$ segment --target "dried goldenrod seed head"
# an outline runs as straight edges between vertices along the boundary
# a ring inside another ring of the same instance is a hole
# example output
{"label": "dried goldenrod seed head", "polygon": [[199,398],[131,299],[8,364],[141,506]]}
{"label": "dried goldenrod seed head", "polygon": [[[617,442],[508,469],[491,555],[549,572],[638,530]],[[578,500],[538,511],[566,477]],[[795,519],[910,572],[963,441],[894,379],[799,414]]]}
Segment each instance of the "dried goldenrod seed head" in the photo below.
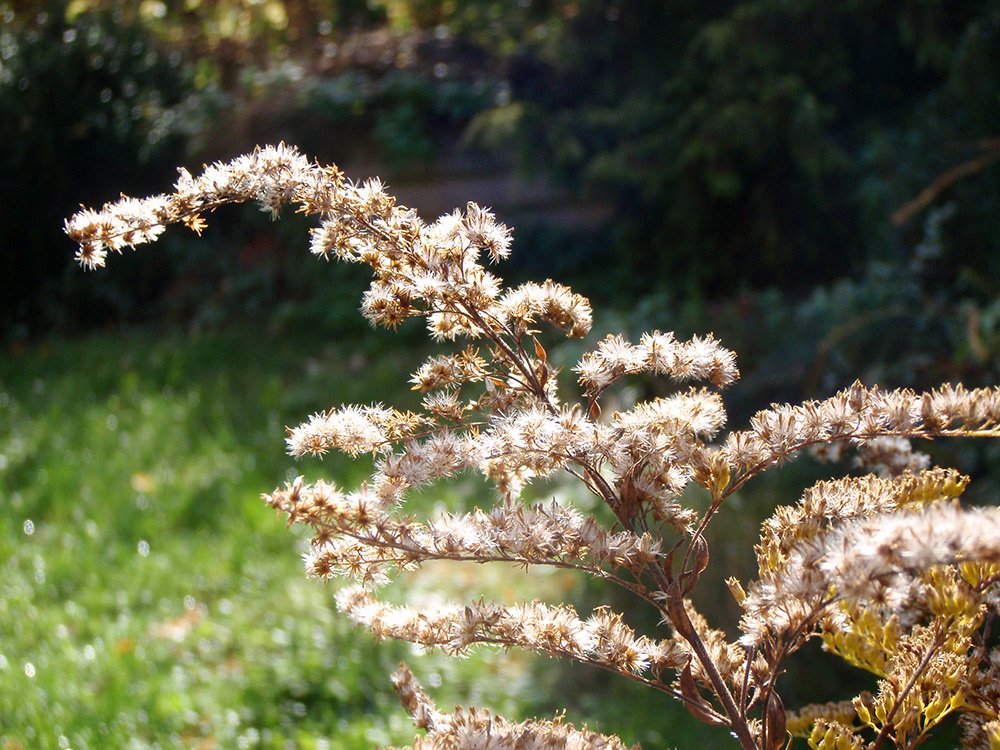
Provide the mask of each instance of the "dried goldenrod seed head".
{"label": "dried goldenrod seed head", "polygon": [[[458,656],[479,645],[518,647],[603,668],[679,701],[699,720],[726,726],[744,749],[783,747],[791,733],[820,750],[919,746],[942,721],[959,712],[964,748],[1000,747],[1000,651],[988,628],[1000,607],[1000,510],[958,505],[969,479],[954,471],[932,468],[910,439],[1000,436],[1000,389],[947,386],[925,393],[854,384],[825,400],[775,405],[754,415],[748,428],[722,435],[728,418],[720,390],[739,379],[734,354],[709,335],[680,342],[671,332],[645,332],[636,343],[614,333],[593,344],[573,368],[577,381],[560,372],[548,335],[586,336],[594,315],[588,300],[552,280],[509,288],[486,267],[509,257],[512,234],[489,210],[471,203],[428,224],[389,195],[380,181],[350,182],[338,168],[313,163],[281,143],[192,174],[183,169],[172,193],[140,200],[124,197],[96,211],[84,208],[65,223],[82,267],[93,270],[124,249],[155,241],[170,223],[201,233],[206,215],[225,203],[254,202],[274,216],[288,203],[319,220],[309,239],[314,256],[368,265],[373,275],[360,309],[371,324],[392,329],[416,316],[449,351],[428,357],[406,382],[419,404],[406,410],[380,404],[336,406],[287,430],[286,449],[294,457],[335,452],[372,459],[372,474],[354,490],[299,477],[263,497],[265,502],[311,533],[303,564],[311,578],[353,580],[336,594],[338,607],[377,638],[397,638]],[[585,618],[565,603],[426,602],[390,606],[376,592],[398,573],[435,561],[553,568],[610,582],[655,612],[657,625],[639,633],[625,613],[601,607]],[[756,545],[757,580],[726,582],[742,617],[736,638],[709,623],[690,598],[714,560],[705,531],[719,513],[736,513],[735,495],[757,476],[806,449],[828,460],[857,448],[854,467],[870,473],[815,484],[798,499],[778,497]],[[555,720],[514,723],[477,709],[440,712],[405,666],[393,678],[403,703],[424,735],[413,747],[625,750],[620,740]],[[779,680],[788,660],[810,639],[872,676],[872,689],[845,700],[786,711]],[[462,472],[479,473],[494,487],[468,511],[437,509],[419,518],[405,509],[411,491]],[[607,390],[632,375],[662,379],[661,389],[638,403],[621,404]],[[558,478],[559,500],[533,501],[524,492],[535,481]],[[561,491],[572,480],[584,492]]]}

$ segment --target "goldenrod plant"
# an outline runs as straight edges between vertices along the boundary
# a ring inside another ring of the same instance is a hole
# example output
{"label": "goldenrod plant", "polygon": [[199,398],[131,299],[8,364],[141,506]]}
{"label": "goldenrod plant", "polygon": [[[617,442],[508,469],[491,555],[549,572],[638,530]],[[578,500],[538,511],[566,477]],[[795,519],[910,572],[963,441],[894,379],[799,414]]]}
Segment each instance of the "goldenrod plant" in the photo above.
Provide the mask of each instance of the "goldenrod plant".
{"label": "goldenrod plant", "polygon": [[[335,596],[340,609],[379,638],[395,638],[459,655],[480,644],[522,648],[603,668],[681,702],[701,721],[726,727],[742,749],[777,750],[799,737],[818,750],[919,746],[947,719],[958,714],[964,748],[1000,748],[1000,651],[989,631],[1000,601],[1000,509],[964,507],[958,502],[969,480],[952,469],[930,467],[927,455],[913,451],[908,439],[1000,436],[1000,390],[947,385],[922,393],[855,384],[824,400],[774,406],[755,415],[745,429],[722,434],[727,415],[719,392],[739,377],[735,356],[710,335],[685,341],[655,330],[634,342],[613,334],[596,343],[574,367],[577,386],[561,381],[542,340],[545,326],[577,338],[590,331],[592,312],[588,300],[552,280],[508,288],[484,264],[501,262],[510,253],[511,231],[474,203],[428,225],[388,195],[378,181],[352,182],[335,166],[320,166],[283,144],[206,167],[198,177],[183,169],[172,193],[139,200],[124,197],[98,211],[83,209],[65,223],[82,267],[103,267],[109,253],[155,240],[170,223],[201,231],[206,214],[224,204],[254,201],[275,214],[286,203],[320,219],[310,238],[314,256],[370,265],[373,278],[360,310],[372,324],[392,329],[412,317],[424,317],[430,335],[449,349],[421,364],[409,382],[423,397],[416,411],[384,405],[340,406],[311,416],[286,436],[290,455],[371,454],[376,466],[368,481],[353,490],[298,478],[262,497],[313,535],[304,566],[311,577],[351,579]],[[864,474],[818,483],[764,522],[757,550],[758,579],[728,582],[743,613],[735,641],[707,620],[689,598],[711,559],[704,531],[736,492],[763,473],[806,449],[835,456],[852,449]],[[436,560],[566,568],[619,586],[659,615],[661,632],[640,636],[610,607],[581,615],[565,603],[534,601],[505,606],[487,600],[403,607],[380,601],[379,588],[397,573]],[[515,723],[476,708],[440,712],[404,666],[393,678],[404,704],[423,733],[413,743],[417,748],[619,748],[622,741],[556,720]],[[791,658],[811,639],[878,679],[874,691],[830,704],[785,706],[777,681]],[[462,471],[484,474],[496,490],[473,511],[414,518],[405,507],[411,491]],[[561,473],[579,483],[601,506],[525,500],[528,483]],[[621,379],[641,372],[673,381],[671,395],[625,406],[607,390]],[[696,484],[709,502],[692,503]]]}

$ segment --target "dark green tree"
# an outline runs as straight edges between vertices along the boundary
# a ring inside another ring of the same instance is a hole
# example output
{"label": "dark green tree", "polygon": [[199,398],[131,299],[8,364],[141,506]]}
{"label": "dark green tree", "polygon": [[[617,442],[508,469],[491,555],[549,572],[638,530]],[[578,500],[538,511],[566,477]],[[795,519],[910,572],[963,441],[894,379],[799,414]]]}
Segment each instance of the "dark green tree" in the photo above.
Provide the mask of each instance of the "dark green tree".
{"label": "dark green tree", "polygon": [[[523,106],[521,141],[532,164],[543,164],[571,184],[614,201],[619,252],[641,283],[705,288],[719,292],[743,285],[787,284],[800,288],[861,269],[865,259],[895,254],[910,236],[893,229],[888,217],[939,173],[990,135],[999,89],[996,5],[983,2],[794,2],[775,0],[700,3],[592,0],[570,4],[574,12],[539,42],[524,41],[509,63],[514,100]],[[997,177],[984,172],[955,195],[970,204],[957,215],[963,249],[976,245],[986,257],[995,257],[995,234],[980,218],[996,206]]]}
{"label": "dark green tree", "polygon": [[168,177],[179,154],[176,140],[170,136],[169,109],[180,101],[185,91],[179,63],[158,49],[140,26],[125,23],[113,12],[91,12],[71,21],[66,17],[65,2],[51,2],[18,12],[2,4],[0,88],[0,218],[0,326],[39,327],[59,314],[54,298],[65,292],[60,279],[75,287],[62,231],[62,216],[84,197],[97,203],[115,197],[106,192],[116,179],[133,188],[144,188],[147,180]]}

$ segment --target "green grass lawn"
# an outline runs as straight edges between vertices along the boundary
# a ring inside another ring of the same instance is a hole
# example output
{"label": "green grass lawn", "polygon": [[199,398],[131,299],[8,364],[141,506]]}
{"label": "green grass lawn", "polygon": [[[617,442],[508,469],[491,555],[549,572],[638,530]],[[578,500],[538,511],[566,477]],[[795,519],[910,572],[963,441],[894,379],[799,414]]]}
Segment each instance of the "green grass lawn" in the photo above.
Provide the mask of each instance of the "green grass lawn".
{"label": "green grass lawn", "polygon": [[[683,710],[625,684],[523,655],[485,653],[463,661],[418,653],[404,644],[376,644],[334,612],[330,588],[304,578],[299,559],[304,540],[260,501],[260,493],[297,474],[330,478],[350,487],[365,478],[368,466],[339,459],[295,462],[283,454],[284,429],[316,410],[343,402],[393,401],[418,358],[401,354],[387,342],[320,347],[308,341],[268,340],[254,333],[195,336],[133,332],[43,342],[0,358],[0,596],[0,749],[57,748],[363,748],[409,743],[415,732],[392,692],[387,674],[405,657],[444,709],[460,702],[491,706],[514,720],[569,704],[569,719],[637,741],[688,746],[692,729]],[[433,570],[409,585],[477,596],[492,581],[502,595],[559,598],[580,593],[580,581],[544,574],[511,589],[509,572],[478,567],[471,571]],[[481,488],[468,479],[439,488],[423,500],[456,506],[475,501]]]}

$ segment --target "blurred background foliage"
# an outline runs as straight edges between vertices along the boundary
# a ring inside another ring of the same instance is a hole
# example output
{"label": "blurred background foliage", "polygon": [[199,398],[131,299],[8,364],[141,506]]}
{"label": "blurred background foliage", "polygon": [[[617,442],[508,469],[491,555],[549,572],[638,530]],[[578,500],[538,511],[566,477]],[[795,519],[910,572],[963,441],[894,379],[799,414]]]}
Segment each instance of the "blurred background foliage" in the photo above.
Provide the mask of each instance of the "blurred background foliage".
{"label": "blurred background foliage", "polygon": [[[369,677],[340,664],[331,678],[330,642],[351,637],[328,620],[328,595],[305,585],[285,591],[279,581],[298,575],[291,535],[264,519],[255,494],[291,471],[280,452],[281,427],[337,400],[393,400],[391,382],[410,366],[395,355],[421,338],[404,327],[404,347],[371,336],[355,310],[365,274],[357,268],[318,264],[305,253],[306,223],[290,212],[277,224],[252,207],[219,211],[201,240],[181,230],[93,275],[78,271],[61,223],[78,205],[166,190],[181,163],[191,169],[282,138],[323,161],[335,160],[357,179],[378,175],[428,220],[471,199],[491,206],[515,231],[515,253],[500,273],[510,281],[552,277],[593,298],[600,332],[669,329],[684,335],[712,330],[739,355],[743,378],[726,399],[735,428],[767,403],[825,395],[857,378],[890,386],[930,387],[948,379],[976,386],[1000,381],[1000,131],[1000,6],[986,0],[703,0],[140,0],[0,0],[0,453],[0,500],[14,512],[0,527],[7,585],[0,607],[0,710],[30,728],[57,708],[72,745],[108,746],[141,735],[152,746],[189,746],[210,736],[225,746],[325,747],[315,737],[336,735],[344,748],[407,740],[406,721],[372,719],[391,703]],[[521,680],[523,710],[565,704],[633,740],[686,744],[677,717],[597,678],[567,697],[564,672],[548,669]],[[746,578],[756,521],[830,469],[802,463],[776,484],[765,483],[720,530],[715,556]],[[68,654],[87,663],[91,682],[34,681],[41,698],[23,707],[24,679],[4,681],[19,651],[56,666]],[[942,462],[974,474],[973,498],[996,500],[1000,458],[991,447],[937,447]],[[190,685],[169,670],[172,659],[211,670],[256,664],[265,675],[202,693],[211,708],[192,707]],[[211,611],[202,640],[152,645],[150,658],[132,658],[132,647],[161,622]],[[140,539],[165,552],[147,581],[103,569],[133,558]],[[70,616],[67,589],[93,622],[54,641],[43,636]],[[485,666],[479,660],[462,668],[432,666],[456,700],[470,697],[455,683]],[[116,685],[97,722],[80,717],[94,683]],[[819,653],[798,684],[829,683],[830,698],[843,697]],[[130,683],[170,700],[127,710]],[[126,669],[92,639],[103,628],[131,661]],[[279,618],[281,610],[319,619],[326,636]],[[30,746],[64,745],[53,729],[43,736],[9,735]],[[105,599],[113,590],[138,619],[126,622]],[[136,454],[159,457],[156,472],[131,465]],[[358,477],[338,463],[324,468],[348,485]],[[218,529],[205,519],[232,512],[242,520]],[[568,369],[579,352],[571,345],[552,355]],[[630,397],[652,395],[661,385],[638,381]],[[450,503],[474,502],[460,488],[441,495]],[[246,739],[246,728],[265,725],[271,739]],[[233,643],[261,623],[274,636],[246,635],[247,647]],[[556,594],[598,600],[598,594],[571,588]],[[108,465],[101,448],[129,451]],[[255,423],[246,414],[250,402],[263,405]],[[198,577],[207,560],[217,561],[215,574]],[[337,682],[357,680],[362,697]],[[266,363],[249,354],[266,345]],[[298,644],[290,653],[278,631]]]}
{"label": "blurred background foliage", "polygon": [[[2,4],[0,47],[0,136],[4,141],[0,203],[0,312],[8,335],[170,316],[182,320],[225,317],[228,303],[268,307],[312,295],[282,255],[286,230],[265,231],[249,211],[215,236],[213,257],[181,262],[168,246],[164,261],[124,265],[120,277],[84,280],[70,268],[59,220],[78,203],[164,189],[174,165],[226,158],[262,142],[285,138],[318,157],[384,175],[395,185],[440,183],[465,173],[537,186],[522,205],[502,194],[494,207],[521,230],[519,264],[508,273],[568,276],[601,303],[664,292],[676,299],[716,301],[767,289],[798,300],[838,279],[860,283],[873,264],[906,268],[925,239],[927,210],[947,206],[934,223],[935,256],[926,278],[927,292],[976,309],[977,324],[990,329],[1000,273],[1000,241],[994,222],[1000,185],[995,114],[1000,94],[1000,11],[993,2],[914,0],[899,3],[748,0],[692,4],[667,0],[296,0],[190,0],[184,3],[57,0]],[[990,354],[994,332],[986,329],[975,346],[979,357]],[[919,206],[907,205],[930,186],[933,194]]]}

